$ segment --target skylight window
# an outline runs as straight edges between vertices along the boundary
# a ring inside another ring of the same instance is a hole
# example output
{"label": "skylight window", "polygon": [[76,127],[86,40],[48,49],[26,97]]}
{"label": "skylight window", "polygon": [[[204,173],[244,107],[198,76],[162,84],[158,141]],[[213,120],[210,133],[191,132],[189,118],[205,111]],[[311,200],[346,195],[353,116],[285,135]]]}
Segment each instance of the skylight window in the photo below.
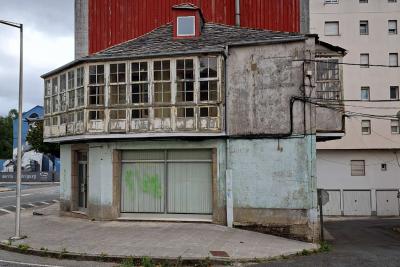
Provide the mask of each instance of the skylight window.
{"label": "skylight window", "polygon": [[195,17],[193,16],[180,16],[182,17],[177,17],[177,36],[195,36]]}

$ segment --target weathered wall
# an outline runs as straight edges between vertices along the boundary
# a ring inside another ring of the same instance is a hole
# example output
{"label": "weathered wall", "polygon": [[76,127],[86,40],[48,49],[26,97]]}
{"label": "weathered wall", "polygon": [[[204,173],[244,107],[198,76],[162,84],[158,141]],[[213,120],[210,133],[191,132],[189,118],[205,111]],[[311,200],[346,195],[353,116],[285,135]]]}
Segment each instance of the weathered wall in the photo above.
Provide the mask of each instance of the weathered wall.
{"label": "weathered wall", "polygon": [[[301,41],[288,43],[248,47],[230,48],[227,63],[227,84],[226,88],[227,94],[227,127],[229,135],[273,135],[290,133],[290,99],[294,96],[303,96],[304,84],[303,62],[299,59],[309,58],[307,56],[313,53],[314,47],[311,41]],[[304,104],[299,101],[294,103],[293,114],[293,134],[304,134]],[[307,121],[306,129],[310,133],[314,133],[314,129],[309,124],[309,116],[305,116]],[[313,65],[305,65],[305,69],[314,72]]]}
{"label": "weathered wall", "polygon": [[340,132],[344,130],[343,112],[334,110],[332,108],[316,107],[316,119],[317,131],[320,132]]}
{"label": "weathered wall", "polygon": [[74,23],[75,31],[75,59],[83,57],[88,55],[89,47],[89,33],[88,24],[89,20],[88,13],[88,0],[75,0],[75,19]]}
{"label": "weathered wall", "polygon": [[71,204],[71,198],[72,194],[71,189],[71,175],[72,165],[71,158],[72,160],[71,149],[71,145],[69,144],[61,144],[60,147],[61,170],[60,175],[60,206],[61,210],[66,211],[70,210]]}

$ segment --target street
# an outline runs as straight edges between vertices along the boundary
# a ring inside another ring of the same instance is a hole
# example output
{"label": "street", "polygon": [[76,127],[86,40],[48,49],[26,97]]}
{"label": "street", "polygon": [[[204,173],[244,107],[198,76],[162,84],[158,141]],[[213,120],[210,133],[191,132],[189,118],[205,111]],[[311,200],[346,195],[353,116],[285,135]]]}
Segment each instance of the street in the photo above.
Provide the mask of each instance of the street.
{"label": "street", "polygon": [[[22,185],[21,190],[21,209],[29,209],[46,205],[57,202],[59,198],[59,184],[39,185]],[[12,191],[0,192],[0,216],[9,213],[15,212],[16,198],[15,185],[10,184],[5,187],[12,189]],[[4,185],[1,186],[4,188]]]}
{"label": "street", "polygon": [[377,219],[369,218],[367,219],[353,220],[335,221],[327,222],[325,227],[333,238],[329,243],[332,244],[332,251],[325,253],[321,253],[309,256],[300,256],[285,260],[276,261],[266,264],[260,264],[256,266],[278,267],[293,266],[302,266],[306,267],[323,266],[338,266],[342,267],[371,266],[400,266],[400,233],[393,231],[393,226],[400,226],[400,219]]}

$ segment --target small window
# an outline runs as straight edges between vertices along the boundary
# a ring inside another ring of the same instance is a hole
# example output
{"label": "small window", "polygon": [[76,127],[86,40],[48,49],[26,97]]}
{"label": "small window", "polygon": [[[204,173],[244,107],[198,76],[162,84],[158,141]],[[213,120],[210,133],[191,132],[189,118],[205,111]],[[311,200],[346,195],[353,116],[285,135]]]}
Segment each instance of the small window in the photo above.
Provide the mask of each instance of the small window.
{"label": "small window", "polygon": [[147,108],[142,108],[144,109],[133,109],[132,112],[132,119],[147,119],[149,113]]}
{"label": "small window", "polygon": [[399,100],[399,86],[390,86],[390,100]]}
{"label": "small window", "polygon": [[398,53],[390,53],[389,56],[389,66],[393,67],[397,67],[398,65]]}
{"label": "small window", "polygon": [[104,118],[104,111],[92,110],[90,111],[89,112],[89,120],[103,120]]}
{"label": "small window", "polygon": [[386,163],[382,163],[381,166],[381,171],[387,171],[387,164]]}
{"label": "small window", "polygon": [[360,21],[360,35],[368,35],[369,33],[369,26],[368,21],[364,20]]}
{"label": "small window", "polygon": [[193,16],[186,16],[184,17],[177,17],[177,35],[180,36],[195,36],[195,17]]}
{"label": "small window", "polygon": [[370,135],[371,133],[371,121],[369,120],[362,120],[361,123],[361,130],[363,135]]}
{"label": "small window", "polygon": [[365,161],[363,160],[351,160],[351,176],[365,176]]}
{"label": "small window", "polygon": [[360,63],[361,67],[368,68],[369,66],[369,54],[367,53],[362,53],[364,54],[360,54]]}
{"label": "small window", "polygon": [[368,0],[359,0],[359,3],[368,3]]}
{"label": "small window", "polygon": [[391,120],[391,133],[394,134],[399,134],[400,129],[399,124],[399,120]]}
{"label": "small window", "polygon": [[325,25],[324,32],[326,36],[335,36],[339,35],[339,22],[337,21],[328,21],[330,22],[325,22]]}
{"label": "small window", "polygon": [[370,88],[368,87],[361,87],[361,100],[368,101],[370,100]]}
{"label": "small window", "polygon": [[397,34],[397,20],[389,20],[388,23],[388,33],[391,34]]}

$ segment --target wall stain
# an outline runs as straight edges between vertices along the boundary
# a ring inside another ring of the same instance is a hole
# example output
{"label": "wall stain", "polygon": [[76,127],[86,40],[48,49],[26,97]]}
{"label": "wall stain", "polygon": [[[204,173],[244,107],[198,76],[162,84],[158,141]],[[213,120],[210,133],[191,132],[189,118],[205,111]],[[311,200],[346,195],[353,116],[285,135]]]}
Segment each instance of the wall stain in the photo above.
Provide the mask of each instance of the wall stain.
{"label": "wall stain", "polygon": [[140,176],[139,171],[135,170],[135,173],[133,170],[129,169],[125,172],[124,177],[125,183],[128,190],[128,191],[133,193],[134,187],[134,180],[135,178],[142,192],[147,193],[151,195],[155,198],[161,198],[162,196],[161,187],[161,183],[159,178],[157,174],[152,175],[144,174],[143,177]]}

